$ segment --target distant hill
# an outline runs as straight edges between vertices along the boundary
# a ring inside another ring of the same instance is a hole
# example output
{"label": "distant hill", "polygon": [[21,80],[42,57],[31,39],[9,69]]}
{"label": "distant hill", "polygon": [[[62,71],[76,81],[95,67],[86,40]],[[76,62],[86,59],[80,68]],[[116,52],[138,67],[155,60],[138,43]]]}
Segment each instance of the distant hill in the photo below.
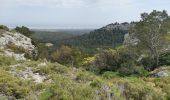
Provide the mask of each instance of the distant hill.
{"label": "distant hill", "polygon": [[63,40],[72,38],[83,34],[86,33],[90,32],[92,29],[35,29],[31,31],[35,32],[33,33],[31,37],[35,40],[37,40],[41,42],[47,42],[56,43],[56,41],[61,41]]}
{"label": "distant hill", "polygon": [[80,36],[75,37],[65,40],[59,41],[58,40],[56,44],[61,45],[59,44],[64,44],[77,46],[90,48],[103,47],[114,47],[119,45],[123,43],[124,37],[125,34],[128,33],[128,30],[131,25],[132,24],[127,23],[123,23],[119,24],[120,23],[113,23],[115,24],[110,24],[101,28],[90,32],[91,33],[84,34]]}

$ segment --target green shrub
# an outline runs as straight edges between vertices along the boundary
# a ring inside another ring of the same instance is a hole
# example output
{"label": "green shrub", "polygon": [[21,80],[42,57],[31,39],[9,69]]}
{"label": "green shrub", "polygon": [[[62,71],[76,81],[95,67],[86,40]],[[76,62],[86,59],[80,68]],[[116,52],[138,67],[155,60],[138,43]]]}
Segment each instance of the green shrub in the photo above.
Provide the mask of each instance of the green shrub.
{"label": "green shrub", "polygon": [[17,98],[23,98],[29,94],[30,90],[30,89],[27,83],[14,77],[9,73],[3,70],[0,70],[1,74],[0,72],[0,78],[1,76],[0,81],[0,93],[4,93],[5,95],[10,96]]}
{"label": "green shrub", "polygon": [[46,75],[50,74],[51,70],[49,66],[38,66],[40,67],[36,68],[35,72],[37,72],[42,75],[44,74],[48,74]]}
{"label": "green shrub", "polygon": [[0,66],[8,66],[13,64],[17,62],[14,58],[8,57],[0,56]]}
{"label": "green shrub", "polygon": [[98,78],[94,80],[90,83],[90,86],[95,87],[101,87],[103,83],[104,83],[102,79]]}
{"label": "green shrub", "polygon": [[16,31],[26,36],[30,36],[33,32],[28,28],[24,26],[20,27],[17,26],[15,29]]}
{"label": "green shrub", "polygon": [[112,79],[114,77],[118,76],[120,74],[117,72],[107,71],[103,73],[102,76],[103,77],[107,79]]}
{"label": "green shrub", "polygon": [[[135,66],[138,64],[136,60],[138,58],[137,54],[133,52],[134,50],[129,49],[131,48],[120,47],[119,48],[113,49],[104,50],[100,50],[98,54],[96,55],[95,59],[95,63],[92,65],[97,69],[98,69],[100,73],[103,73],[105,71],[115,71],[115,72],[119,70],[124,71],[122,70],[127,71],[125,70],[129,68],[128,67]],[[128,70],[127,74],[131,74],[133,72],[129,72],[132,70]]]}
{"label": "green shrub", "polygon": [[49,99],[53,94],[47,90],[47,91],[44,92],[40,94],[39,99],[40,100],[49,100]]}
{"label": "green shrub", "polygon": [[82,71],[78,72],[76,79],[76,80],[84,82],[91,81],[95,78],[94,74],[90,72],[85,71]]}
{"label": "green shrub", "polygon": [[45,98],[44,96],[42,97],[46,99],[61,100],[93,100],[94,96],[95,96],[95,92],[90,86],[82,84],[81,82],[81,84],[75,83],[71,80],[68,78],[61,75],[56,75],[54,79],[55,80],[54,82],[48,90],[45,90],[48,92],[45,92]]}
{"label": "green shrub", "polygon": [[119,75],[124,76],[134,75],[141,76],[146,76],[150,73],[149,72],[145,70],[142,66],[137,66],[132,63],[123,63],[122,65],[121,63],[121,68],[119,70]]}
{"label": "green shrub", "polygon": [[151,80],[148,78],[146,78],[150,80],[144,81],[140,79],[142,78],[128,77],[126,79],[122,79],[119,81],[117,80],[116,82],[119,88],[122,88],[123,86],[124,90],[122,92],[123,97],[124,97],[128,100],[166,100],[166,94],[163,90],[162,92],[162,89],[156,86],[154,82],[154,79],[151,79]]}
{"label": "green shrub", "polygon": [[80,64],[81,56],[81,51],[77,48],[74,47],[73,49],[73,47],[65,46],[64,45],[60,47],[60,48],[53,52],[51,56],[53,61],[55,61],[61,64],[69,65],[74,66],[76,66]]}
{"label": "green shrub", "polygon": [[132,63],[123,63],[122,65],[121,63],[121,68],[119,69],[119,73],[121,76],[125,76],[134,74],[135,68],[136,66]]}
{"label": "green shrub", "polygon": [[142,58],[141,62],[142,66],[144,66],[146,70],[148,70],[152,69],[153,66],[155,66],[155,61],[150,57],[146,57]]}
{"label": "green shrub", "polygon": [[170,53],[165,53],[167,54],[163,54],[160,58],[159,61],[160,59],[160,65],[170,65]]}
{"label": "green shrub", "polygon": [[0,24],[0,29],[4,30],[9,31],[9,28],[7,26],[1,25]]}
{"label": "green shrub", "polygon": [[56,63],[57,64],[53,65],[52,70],[56,72],[56,73],[60,73],[61,74],[69,72],[69,68],[63,65]]}

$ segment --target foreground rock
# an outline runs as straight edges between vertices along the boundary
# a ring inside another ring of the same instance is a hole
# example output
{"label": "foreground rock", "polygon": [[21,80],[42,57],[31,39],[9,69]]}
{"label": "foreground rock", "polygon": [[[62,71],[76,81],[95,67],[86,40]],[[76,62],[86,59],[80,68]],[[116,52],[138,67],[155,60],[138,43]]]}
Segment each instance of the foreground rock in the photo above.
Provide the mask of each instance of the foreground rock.
{"label": "foreground rock", "polygon": [[[17,60],[26,60],[25,56],[25,52],[26,52],[31,55],[33,52],[34,50],[35,52],[35,46],[32,44],[31,39],[17,32],[15,32],[3,31],[0,35],[0,48],[2,52],[0,54],[8,57],[13,57]],[[15,50],[17,50],[14,48],[17,48],[23,50],[21,51],[26,51],[24,52],[15,52]],[[8,46],[10,45],[11,47]],[[14,49],[15,49],[14,51],[13,49]]]}
{"label": "foreground rock", "polygon": [[36,83],[42,83],[48,78],[46,76],[42,75],[41,75],[38,73],[34,73],[31,67],[26,67],[26,70],[22,70],[18,71],[16,70],[19,65],[20,67],[20,64],[15,64],[17,65],[13,65],[9,66],[11,67],[11,73],[15,76],[19,77],[24,80],[32,80]]}
{"label": "foreground rock", "polygon": [[155,69],[155,70],[151,72],[151,76],[156,77],[160,77],[158,78],[164,77],[168,77],[170,72],[170,67],[161,67],[157,69]]}
{"label": "foreground rock", "polygon": [[12,57],[13,57],[17,60],[26,60],[25,55],[24,57],[24,53],[20,54],[16,54],[16,53],[11,51],[5,50],[3,55],[5,56]]}
{"label": "foreground rock", "polygon": [[167,73],[167,71],[161,71],[157,73],[154,75],[157,77],[165,77],[169,76]]}
{"label": "foreground rock", "polygon": [[35,46],[33,44],[32,46],[31,39],[19,33],[15,32],[10,32],[6,31],[1,35],[0,40],[0,48],[4,48],[7,44],[12,43],[17,46],[20,47],[24,47],[22,48],[26,49],[30,51],[34,50]]}

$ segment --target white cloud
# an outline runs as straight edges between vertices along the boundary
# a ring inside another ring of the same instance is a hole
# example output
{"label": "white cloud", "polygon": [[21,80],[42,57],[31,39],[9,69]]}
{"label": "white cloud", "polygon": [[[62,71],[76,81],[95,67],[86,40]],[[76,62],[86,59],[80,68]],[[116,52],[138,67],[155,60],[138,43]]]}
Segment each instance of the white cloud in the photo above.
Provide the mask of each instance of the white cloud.
{"label": "white cloud", "polygon": [[164,10],[169,10],[170,9],[169,4],[170,4],[170,0],[0,0],[0,23],[4,23],[17,25],[19,24],[36,25],[36,24],[40,25],[42,24],[47,25],[51,25],[55,24],[60,25],[71,25],[69,26],[75,25],[79,26],[80,25],[84,26],[85,25],[104,25],[113,22],[117,21],[120,22],[126,21],[139,20],[140,16],[140,13],[145,12],[149,12],[153,10],[154,9],[159,10],[166,9]]}
{"label": "white cloud", "polygon": [[97,6],[101,7],[102,5],[102,7],[111,6],[125,6],[131,4],[129,3],[133,3],[134,0],[2,0],[4,1],[0,1],[0,2],[4,2],[0,4],[3,4],[7,6],[11,4],[11,5],[16,6],[21,6],[19,5],[28,6],[35,6],[50,7],[70,7],[68,8],[72,7],[74,8],[75,7],[85,7],[94,6],[98,7]]}

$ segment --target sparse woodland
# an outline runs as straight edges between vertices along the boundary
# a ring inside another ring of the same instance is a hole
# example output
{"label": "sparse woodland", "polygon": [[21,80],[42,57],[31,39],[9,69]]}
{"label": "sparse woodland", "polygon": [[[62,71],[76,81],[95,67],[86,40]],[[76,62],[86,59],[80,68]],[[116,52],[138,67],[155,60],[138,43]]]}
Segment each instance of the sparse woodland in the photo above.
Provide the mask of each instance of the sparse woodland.
{"label": "sparse woodland", "polygon": [[[170,24],[170,17],[166,11],[158,11],[154,10],[149,13],[141,13],[141,20],[137,22],[127,23],[115,23],[89,33],[74,37],[72,36],[68,39],[61,39],[55,42],[53,46],[49,47],[45,45],[44,41],[38,40],[34,37],[32,37],[34,33],[28,28],[23,26],[21,27],[17,27],[13,30],[11,30],[7,27],[2,25],[0,27],[0,44],[3,36],[6,31],[13,33],[18,32],[32,39],[32,43],[35,47],[35,51],[30,53],[28,50],[11,43],[0,49],[0,99],[5,100],[21,99],[28,100],[170,100]],[[18,54],[25,54],[26,60],[17,60],[13,57],[5,56],[4,52],[9,49]],[[125,43],[125,34],[129,34],[131,40],[136,39],[135,43]]]}

